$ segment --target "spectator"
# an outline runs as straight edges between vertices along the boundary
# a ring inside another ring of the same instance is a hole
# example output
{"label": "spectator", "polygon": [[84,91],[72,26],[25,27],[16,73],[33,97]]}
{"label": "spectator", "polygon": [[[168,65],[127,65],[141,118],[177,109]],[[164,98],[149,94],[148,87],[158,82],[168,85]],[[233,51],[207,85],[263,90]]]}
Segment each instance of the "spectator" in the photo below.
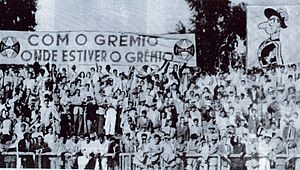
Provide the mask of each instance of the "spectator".
{"label": "spectator", "polygon": [[[48,152],[40,157],[44,159],[42,167],[50,167],[48,154],[57,156],[51,158],[51,168],[79,168],[86,168],[104,169],[121,167],[118,157],[119,151],[132,154],[134,165],[139,169],[158,167],[163,165],[167,168],[191,169],[196,167],[215,169],[217,165],[217,155],[222,157],[221,166],[224,170],[229,167],[227,157],[231,160],[231,168],[237,167],[246,168],[241,164],[246,164],[248,169],[268,169],[270,164],[275,160],[277,154],[286,153],[290,156],[289,165],[297,165],[293,155],[297,154],[299,128],[297,124],[300,94],[297,85],[299,79],[297,66],[260,69],[245,69],[235,68],[223,73],[215,74],[204,73],[198,69],[184,65],[171,66],[172,62],[166,61],[163,68],[157,69],[147,65],[141,68],[132,67],[123,72],[109,65],[103,69],[98,65],[87,68],[80,65],[75,67],[50,65],[52,67],[39,65],[0,65],[0,85],[0,122],[1,130],[0,137],[5,139],[7,135],[14,139],[4,143],[3,148],[7,147],[12,141],[11,148],[16,148],[20,152],[30,152],[36,155],[40,152]],[[31,168],[38,167],[39,157],[35,162],[32,155],[20,155],[22,168]],[[231,152],[243,155],[247,152],[246,162],[241,158],[231,159],[229,155]],[[120,157],[127,168],[132,160],[130,155]],[[5,156],[5,161],[8,166],[14,166],[14,159]],[[283,169],[283,159],[277,158],[276,165],[278,169]],[[167,136],[161,142],[156,134]],[[281,146],[290,146],[282,153]],[[267,156],[257,159],[253,157],[259,155]],[[114,156],[107,157],[107,152]],[[228,143],[231,138],[234,143]],[[18,147],[14,146],[18,141]],[[40,141],[43,137],[45,142]],[[176,168],[173,163],[177,162]],[[3,149],[9,152],[12,150]]]}
{"label": "spectator", "polygon": [[236,136],[236,137],[231,138],[231,143],[233,147],[232,153],[235,154],[239,155],[239,157],[231,159],[231,164],[230,169],[233,170],[246,170],[245,164],[244,157],[246,153],[246,149],[245,144],[241,143],[241,138],[240,136]]}
{"label": "spectator", "polygon": [[[50,149],[48,145],[45,141],[44,143],[44,138],[42,136],[38,136],[37,139],[36,143],[34,144],[33,145],[31,149],[34,153],[39,154],[45,153],[47,152],[51,152],[51,147]],[[37,155],[35,159],[35,162],[36,168],[50,168],[50,163],[49,156],[45,155]]]}
{"label": "spectator", "polygon": [[[192,154],[200,153],[201,151],[201,144],[198,139],[199,136],[196,134],[192,134],[190,140],[188,142],[187,147],[187,151],[185,152]],[[188,159],[187,160],[187,169],[193,169],[193,167],[196,167],[198,163],[198,159],[196,158],[190,158]]]}
{"label": "spectator", "polygon": [[[33,139],[31,138],[31,134],[27,132],[25,132],[24,135],[24,139],[20,140],[18,144],[18,151],[21,152],[31,152],[33,147],[34,143]],[[29,155],[25,155],[27,156],[21,156],[21,163],[23,168],[34,168],[35,166],[34,159],[33,161],[33,156]]]}
{"label": "spectator", "polygon": [[[285,143],[283,141],[282,137],[278,136],[276,137],[275,146],[277,146],[273,148],[272,151],[275,157],[277,157],[275,156],[281,154],[285,154],[287,153]],[[275,159],[276,165],[276,169],[279,170],[285,170],[286,163],[286,159],[284,158],[277,158]]]}
{"label": "spectator", "polygon": [[[161,142],[161,138],[159,134],[155,134],[154,137],[154,138],[149,144],[149,150],[147,163],[148,167],[155,169],[157,169],[159,168],[161,164],[160,163],[160,159],[162,154],[164,150],[163,146],[164,147],[165,147],[164,143]],[[166,158],[168,156],[167,154]]]}

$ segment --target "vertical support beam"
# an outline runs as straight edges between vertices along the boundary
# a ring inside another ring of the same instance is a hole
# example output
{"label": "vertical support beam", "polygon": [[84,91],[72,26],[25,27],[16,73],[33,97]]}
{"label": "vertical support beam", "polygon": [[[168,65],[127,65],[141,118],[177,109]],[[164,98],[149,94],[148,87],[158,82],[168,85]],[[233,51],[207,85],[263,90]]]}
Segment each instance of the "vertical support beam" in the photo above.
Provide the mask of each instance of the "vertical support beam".
{"label": "vertical support beam", "polygon": [[221,170],[221,158],[218,154],[217,157],[218,162],[217,166],[217,170]]}

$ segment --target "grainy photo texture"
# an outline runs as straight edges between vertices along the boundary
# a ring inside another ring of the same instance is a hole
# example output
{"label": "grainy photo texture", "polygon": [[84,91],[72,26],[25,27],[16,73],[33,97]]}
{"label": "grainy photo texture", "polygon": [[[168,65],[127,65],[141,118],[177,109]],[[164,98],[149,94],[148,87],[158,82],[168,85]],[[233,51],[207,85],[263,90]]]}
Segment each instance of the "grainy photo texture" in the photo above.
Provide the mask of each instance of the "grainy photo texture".
{"label": "grainy photo texture", "polygon": [[300,6],[294,1],[275,2],[269,1],[264,2],[245,0],[115,0],[0,0],[0,168],[29,169],[159,170],[300,170],[300,83],[299,44]]}

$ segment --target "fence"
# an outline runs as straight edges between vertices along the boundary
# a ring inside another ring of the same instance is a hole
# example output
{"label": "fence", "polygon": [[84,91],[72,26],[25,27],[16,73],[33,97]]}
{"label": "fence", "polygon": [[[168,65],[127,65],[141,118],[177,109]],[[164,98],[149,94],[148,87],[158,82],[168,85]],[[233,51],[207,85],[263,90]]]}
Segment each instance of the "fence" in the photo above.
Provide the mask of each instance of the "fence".
{"label": "fence", "polygon": [[[48,152],[50,153],[42,153],[22,152],[2,152],[0,156],[2,157],[9,156],[13,156],[19,158],[21,157],[19,156],[33,156],[33,159],[34,157],[36,163],[35,168],[42,168],[41,156],[45,156],[51,158],[55,158],[62,157],[59,155],[54,153]],[[136,169],[136,167],[133,162],[133,159],[135,155],[135,153],[120,153],[119,156],[119,162],[118,169]],[[209,155],[207,159],[209,160],[215,158],[213,159],[217,159],[217,161],[216,170],[226,170],[222,167],[223,161],[225,161],[220,155],[216,154],[214,155]],[[294,155],[296,156],[291,157],[288,155],[284,154],[280,154],[273,158],[275,161],[280,158],[280,159],[284,159],[287,161],[291,159],[291,158],[295,160],[294,163],[298,161],[300,162],[300,154]],[[186,154],[185,156],[185,160],[194,159],[199,159],[203,158],[201,154]],[[269,158],[269,156],[259,155],[255,156],[255,157],[247,155],[245,155],[243,160],[247,160],[255,158],[258,160],[265,158]],[[22,168],[20,159],[16,159],[16,168]],[[241,158],[241,156],[232,154],[228,157],[229,159],[236,158]],[[106,154],[105,157],[108,158],[112,156],[112,154]],[[229,165],[226,169],[229,169],[230,163]],[[207,162],[207,166],[208,168],[208,164]],[[67,160],[62,160],[65,161]],[[53,168],[52,166],[51,169]]]}

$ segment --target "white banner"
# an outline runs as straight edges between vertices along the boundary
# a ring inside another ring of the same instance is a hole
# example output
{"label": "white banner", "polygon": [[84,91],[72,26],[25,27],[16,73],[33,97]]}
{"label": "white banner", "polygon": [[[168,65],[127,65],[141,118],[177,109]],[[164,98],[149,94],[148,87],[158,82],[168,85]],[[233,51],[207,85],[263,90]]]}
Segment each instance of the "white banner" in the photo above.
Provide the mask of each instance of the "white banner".
{"label": "white banner", "polygon": [[130,33],[101,32],[93,31],[81,31],[75,32],[71,31],[67,32],[31,32],[9,31],[0,31],[0,64],[31,64],[38,61],[41,64],[52,63],[64,65],[75,65],[73,64],[87,65],[91,64],[129,66],[155,65],[160,66],[165,60],[169,60],[174,63],[186,63],[190,66],[196,66],[196,60],[195,37],[193,34],[178,34],[156,35],[145,35]]}
{"label": "white banner", "polygon": [[299,27],[300,23],[300,5],[283,5],[281,6],[248,6],[247,11],[247,55],[247,64],[248,68],[253,67],[267,67],[270,65],[285,65],[295,63],[299,63],[300,61],[299,55],[300,51],[300,45],[299,41],[300,37],[300,31]]}

